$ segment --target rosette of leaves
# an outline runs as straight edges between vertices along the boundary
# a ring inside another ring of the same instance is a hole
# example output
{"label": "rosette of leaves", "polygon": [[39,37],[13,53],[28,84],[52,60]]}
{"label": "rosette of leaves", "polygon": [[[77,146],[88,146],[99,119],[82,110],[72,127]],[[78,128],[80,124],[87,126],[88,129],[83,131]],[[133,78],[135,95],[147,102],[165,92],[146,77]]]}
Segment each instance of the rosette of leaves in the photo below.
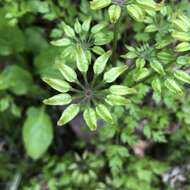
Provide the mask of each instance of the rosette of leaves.
{"label": "rosette of leaves", "polygon": [[90,3],[90,5],[91,9],[96,10],[102,9],[108,7],[108,12],[111,23],[116,23],[119,19],[121,15],[122,8],[125,7],[126,7],[128,14],[134,19],[139,22],[143,22],[145,18],[146,13],[153,14],[158,10],[160,9],[161,4],[157,4],[154,0],[147,0],[143,1],[139,0],[129,0],[131,1],[123,0],[92,0]]}
{"label": "rosette of leaves", "polygon": [[52,45],[57,46],[64,47],[65,49],[63,50],[62,57],[66,57],[65,58],[69,57],[73,60],[77,60],[75,58],[76,56],[78,43],[81,46],[89,60],[90,60],[94,53],[98,55],[105,53],[104,49],[101,46],[108,44],[112,41],[113,37],[113,32],[108,31],[107,29],[108,23],[107,23],[103,21],[91,27],[91,18],[87,18],[82,24],[77,18],[74,24],[74,27],[72,27],[63,22],[59,25],[60,29],[64,31],[64,34],[62,38],[55,40],[54,39],[51,43]]}
{"label": "rosette of leaves", "polygon": [[112,54],[110,50],[104,53],[96,59],[93,65],[90,64],[86,55],[84,51],[80,45],[78,45],[76,57],[77,61],[77,66],[78,72],[77,72],[65,63],[60,63],[60,60],[57,61],[57,66],[64,78],[64,80],[54,78],[50,78],[44,77],[43,80],[49,85],[61,93],[43,101],[46,105],[60,105],[58,106],[68,105],[58,122],[58,125],[63,125],[67,123],[73,119],[80,111],[83,112],[83,117],[86,123],[91,130],[95,130],[97,127],[97,117],[109,123],[113,122],[112,116],[110,110],[112,106],[123,106],[128,105],[131,101],[126,97],[137,92],[132,88],[128,88],[127,86],[112,84],[121,74],[127,70],[128,66],[120,64],[118,66],[107,69],[106,68],[107,63],[111,55]]}
{"label": "rosette of leaves", "polygon": [[134,81],[138,82],[146,80],[147,78],[150,79],[153,90],[160,95],[163,87],[167,89],[173,93],[179,96],[183,96],[183,84],[187,83],[188,85],[190,82],[190,77],[188,73],[181,69],[181,66],[176,66],[176,59],[178,60],[177,62],[183,61],[184,56],[180,58],[182,59],[176,57],[176,53],[175,52],[164,47],[160,48],[164,42],[160,42],[158,45],[158,43],[154,44],[156,45],[150,46],[147,44],[137,47],[127,46],[128,52],[128,53],[121,57],[134,60],[135,64],[131,64],[131,68],[133,68],[130,75],[132,75]]}

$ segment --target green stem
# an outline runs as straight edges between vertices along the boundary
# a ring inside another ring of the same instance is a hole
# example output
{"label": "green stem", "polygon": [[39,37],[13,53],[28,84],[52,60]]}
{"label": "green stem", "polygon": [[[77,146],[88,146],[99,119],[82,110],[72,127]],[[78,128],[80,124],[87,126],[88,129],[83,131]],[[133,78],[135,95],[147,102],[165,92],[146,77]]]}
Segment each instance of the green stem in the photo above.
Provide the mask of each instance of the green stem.
{"label": "green stem", "polygon": [[120,19],[117,21],[118,22],[114,24],[114,35],[113,44],[112,51],[113,53],[112,52],[111,64],[114,65],[116,64],[117,56],[117,47],[118,39],[119,31]]}

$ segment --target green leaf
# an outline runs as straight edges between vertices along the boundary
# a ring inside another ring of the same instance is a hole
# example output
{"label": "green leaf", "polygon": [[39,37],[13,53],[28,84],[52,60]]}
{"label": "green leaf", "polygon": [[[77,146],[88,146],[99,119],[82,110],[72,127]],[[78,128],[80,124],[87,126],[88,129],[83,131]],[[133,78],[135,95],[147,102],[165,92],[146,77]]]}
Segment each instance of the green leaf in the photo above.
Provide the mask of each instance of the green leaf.
{"label": "green leaf", "polygon": [[52,123],[50,118],[48,114],[46,113],[45,112],[43,107],[39,108],[31,107],[27,110],[27,117],[24,123],[23,129],[22,132],[23,139],[27,154],[34,159],[39,159],[47,150],[52,141],[53,137]]}
{"label": "green leaf", "polygon": [[144,12],[139,6],[134,4],[129,4],[131,5],[127,5],[126,7],[129,15],[134,19],[139,22],[143,22],[144,20],[144,16],[145,16]]}
{"label": "green leaf", "polygon": [[62,21],[61,26],[63,29],[66,35],[67,36],[71,38],[75,38],[75,33],[73,29],[68,25],[63,22]]}
{"label": "green leaf", "polygon": [[190,43],[186,42],[181,42],[183,43],[178,44],[175,49],[177,52],[182,52],[189,51],[190,49]]}
{"label": "green leaf", "polygon": [[118,20],[121,14],[121,7],[118,5],[111,5],[108,10],[108,12],[111,23],[116,23]]}
{"label": "green leaf", "polygon": [[69,104],[72,100],[71,96],[68,94],[60,94],[56,95],[50,98],[43,100],[43,103],[49,105],[58,105],[62,106],[60,105],[65,105]]}
{"label": "green leaf", "polygon": [[165,73],[164,69],[162,65],[159,61],[154,59],[154,61],[153,59],[150,63],[151,68],[155,71],[161,75],[164,75]]}
{"label": "green leaf", "polygon": [[184,95],[183,94],[183,91],[182,90],[176,81],[172,79],[167,79],[164,84],[165,84],[165,85],[167,88],[168,89],[172,92],[179,95],[180,96]]}
{"label": "green leaf", "polygon": [[88,109],[85,109],[83,116],[86,123],[90,129],[91,130],[93,131],[97,129],[97,125],[96,112],[95,113],[94,109],[90,108],[86,108]]}
{"label": "green leaf", "polygon": [[92,27],[91,32],[93,34],[95,34],[99,32],[107,26],[109,24],[106,22],[103,22],[99,23]]}
{"label": "green leaf", "polygon": [[85,73],[88,71],[88,60],[86,55],[84,51],[80,45],[78,45],[77,48],[76,58],[77,62],[77,68],[78,68],[80,72]]}
{"label": "green leaf", "polygon": [[142,69],[144,66],[146,62],[145,61],[143,58],[138,58],[136,61],[136,66],[138,69]]}
{"label": "green leaf", "polygon": [[75,71],[70,67],[63,63],[64,64],[57,64],[59,70],[66,80],[70,82],[74,82],[77,81],[77,75]]}
{"label": "green leaf", "polygon": [[102,73],[103,72],[110,57],[112,53],[112,51],[110,50],[104,53],[104,54],[97,58],[95,62],[93,67],[94,73],[98,75]]}
{"label": "green leaf", "polygon": [[150,73],[150,72],[147,68],[143,68],[138,71],[137,72],[134,76],[134,80],[137,81],[139,81],[147,77]]}
{"label": "green leaf", "polygon": [[62,38],[62,39],[51,41],[51,44],[55,46],[67,46],[71,44],[71,40],[67,38]]}
{"label": "green leaf", "polygon": [[82,23],[82,27],[83,31],[88,32],[90,28],[91,20],[91,18],[87,18],[89,19],[85,20],[83,24]]}
{"label": "green leaf", "polygon": [[74,28],[75,28],[76,33],[80,34],[82,31],[82,27],[78,19],[78,17],[75,22]]}
{"label": "green leaf", "polygon": [[104,8],[110,5],[111,4],[111,0],[92,0],[90,3],[90,7],[92,10],[96,10]]}
{"label": "green leaf", "polygon": [[190,75],[187,73],[183,71],[179,70],[174,73],[175,78],[183,82],[190,84]]}
{"label": "green leaf", "polygon": [[106,103],[107,101],[110,105],[114,106],[112,105],[122,106],[130,104],[132,102],[130,100],[124,97],[117,95],[107,95],[106,99]]}
{"label": "green leaf", "polygon": [[136,0],[136,1],[138,4],[140,6],[145,9],[155,11],[157,9],[157,5],[154,0],[142,0],[144,1],[140,0]]}
{"label": "green leaf", "polygon": [[121,85],[112,85],[109,89],[109,90],[112,94],[119,95],[128,95],[137,93],[136,89],[132,88],[128,88],[128,87]]}
{"label": "green leaf", "polygon": [[112,117],[110,112],[105,105],[101,104],[100,104],[96,106],[96,111],[97,115],[105,121],[108,122],[112,122]]}
{"label": "green leaf", "polygon": [[128,66],[126,65],[121,65],[123,66],[119,66],[112,68],[105,73],[104,76],[104,81],[108,83],[114,82],[123,72],[127,70]]}
{"label": "green leaf", "polygon": [[185,32],[173,32],[172,35],[172,37],[178,40],[183,41],[190,41],[190,34]]}
{"label": "green leaf", "polygon": [[52,78],[42,77],[44,78],[42,78],[44,82],[45,82],[54,89],[60,92],[68,92],[71,88],[71,86],[66,81],[58,79]]}
{"label": "green leaf", "polygon": [[152,83],[152,87],[155,92],[161,93],[161,83],[159,79],[157,78],[153,80]]}
{"label": "green leaf", "polygon": [[69,122],[74,118],[75,118],[78,113],[79,113],[80,109],[80,105],[78,104],[72,104],[66,108],[62,114],[61,118],[59,119],[58,124],[59,126],[64,125]]}

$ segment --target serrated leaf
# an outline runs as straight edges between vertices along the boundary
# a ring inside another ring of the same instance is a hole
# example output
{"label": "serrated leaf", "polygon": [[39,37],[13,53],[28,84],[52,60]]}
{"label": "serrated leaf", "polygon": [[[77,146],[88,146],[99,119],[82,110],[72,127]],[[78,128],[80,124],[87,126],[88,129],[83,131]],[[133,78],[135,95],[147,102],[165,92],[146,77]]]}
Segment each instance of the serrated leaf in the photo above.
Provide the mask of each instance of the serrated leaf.
{"label": "serrated leaf", "polygon": [[78,113],[79,113],[80,109],[80,105],[78,104],[72,104],[66,108],[62,114],[62,115],[59,120],[58,123],[59,126],[64,125],[69,122],[74,118],[75,118]]}
{"label": "serrated leaf", "polygon": [[22,133],[24,144],[26,150],[28,155],[34,159],[39,159],[47,150],[52,141],[53,137],[52,123],[48,114],[46,113],[45,112],[43,107],[39,108],[31,107],[27,110],[27,117],[24,123]]}
{"label": "serrated leaf", "polygon": [[52,78],[42,77],[44,78],[42,78],[44,82],[45,82],[54,89],[60,92],[68,92],[71,88],[71,86],[66,81],[58,79]]}
{"label": "serrated leaf", "polygon": [[105,105],[101,104],[100,104],[96,106],[96,111],[97,115],[105,121],[108,122],[112,122],[112,117],[110,112]]}
{"label": "serrated leaf", "polygon": [[60,94],[56,95],[50,98],[43,100],[43,103],[47,105],[60,105],[60,106],[69,104],[72,100],[71,96],[68,94]]}
{"label": "serrated leaf", "polygon": [[107,71],[104,75],[104,81],[108,83],[114,82],[123,72],[127,70],[128,66],[126,65],[121,65],[123,66],[118,66],[111,69]]}
{"label": "serrated leaf", "polygon": [[86,108],[88,109],[85,109],[83,116],[86,123],[90,129],[91,130],[93,131],[97,129],[97,123],[96,114],[94,110],[95,109],[90,108]]}
{"label": "serrated leaf", "polygon": [[70,67],[63,63],[64,64],[57,64],[57,66],[59,70],[65,79],[70,82],[74,82],[77,81],[77,76],[75,71]]}
{"label": "serrated leaf", "polygon": [[112,53],[112,51],[110,50],[104,53],[104,54],[97,58],[95,62],[93,67],[94,73],[98,75],[102,73],[103,72],[110,57]]}

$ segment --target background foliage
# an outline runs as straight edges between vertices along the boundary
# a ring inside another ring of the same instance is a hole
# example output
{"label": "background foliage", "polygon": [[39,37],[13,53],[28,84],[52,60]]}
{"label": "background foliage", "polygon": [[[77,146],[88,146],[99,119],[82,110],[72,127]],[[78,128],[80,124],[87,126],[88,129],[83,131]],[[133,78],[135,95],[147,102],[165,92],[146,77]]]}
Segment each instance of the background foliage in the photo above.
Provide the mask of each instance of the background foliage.
{"label": "background foliage", "polygon": [[163,1],[143,0],[83,0],[79,1],[63,0],[29,0],[0,0],[0,189],[6,190],[138,190],[142,188],[146,190],[190,190],[190,145],[190,117],[190,93],[189,89],[190,79],[189,73],[190,55],[190,3],[186,0],[167,0]]}

